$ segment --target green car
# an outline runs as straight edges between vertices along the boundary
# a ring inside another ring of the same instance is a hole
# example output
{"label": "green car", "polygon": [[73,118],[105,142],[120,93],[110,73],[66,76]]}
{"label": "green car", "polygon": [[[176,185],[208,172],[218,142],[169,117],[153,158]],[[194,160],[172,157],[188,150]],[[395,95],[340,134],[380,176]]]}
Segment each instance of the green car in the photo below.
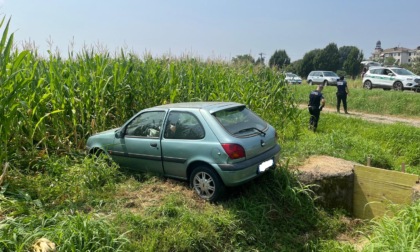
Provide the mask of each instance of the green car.
{"label": "green car", "polygon": [[167,177],[185,180],[189,181],[190,185],[201,198],[211,201],[216,201],[224,194],[225,188],[243,184],[259,176],[271,168],[275,167],[279,157],[280,147],[277,142],[277,135],[274,128],[242,104],[231,102],[189,102],[162,105],[142,110],[135,115],[119,128],[110,130],[93,135],[87,141],[87,150],[89,154],[107,154],[121,167],[127,168],[138,171],[157,173]]}

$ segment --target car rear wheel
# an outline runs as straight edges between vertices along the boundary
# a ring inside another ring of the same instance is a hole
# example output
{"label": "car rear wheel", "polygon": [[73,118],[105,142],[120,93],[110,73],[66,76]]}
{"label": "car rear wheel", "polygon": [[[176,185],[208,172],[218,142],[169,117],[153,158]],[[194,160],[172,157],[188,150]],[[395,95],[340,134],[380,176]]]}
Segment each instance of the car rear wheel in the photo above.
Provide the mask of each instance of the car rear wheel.
{"label": "car rear wheel", "polygon": [[397,91],[401,91],[405,90],[403,88],[403,84],[400,82],[395,82],[393,86],[394,90]]}
{"label": "car rear wheel", "polygon": [[225,190],[225,186],[216,172],[212,169],[206,166],[197,166],[193,171],[190,177],[190,185],[198,195],[201,198],[210,201],[215,201],[221,197]]}
{"label": "car rear wheel", "polygon": [[368,80],[364,82],[363,87],[364,88],[370,90],[372,89],[372,85],[371,81]]}

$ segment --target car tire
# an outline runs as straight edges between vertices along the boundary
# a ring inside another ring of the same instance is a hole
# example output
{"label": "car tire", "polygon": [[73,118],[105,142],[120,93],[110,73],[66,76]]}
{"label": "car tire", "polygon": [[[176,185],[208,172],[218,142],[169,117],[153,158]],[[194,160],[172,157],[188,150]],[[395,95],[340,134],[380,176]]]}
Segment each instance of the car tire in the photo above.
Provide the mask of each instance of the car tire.
{"label": "car tire", "polygon": [[323,86],[328,86],[328,81],[326,79],[323,83]]}
{"label": "car tire", "polygon": [[89,157],[95,160],[102,159],[106,160],[107,165],[110,166],[111,166],[113,161],[112,160],[110,156],[104,151],[102,149],[96,148],[92,150],[91,150],[88,154]]}
{"label": "car tire", "polygon": [[310,79],[308,82],[308,85],[313,85],[313,83]]}
{"label": "car tire", "polygon": [[398,81],[394,83],[393,87],[395,91],[403,91],[404,89],[403,84],[400,82]]}
{"label": "car tire", "polygon": [[420,93],[420,88],[416,88],[415,91],[416,93]]}
{"label": "car tire", "polygon": [[372,85],[371,81],[368,80],[363,83],[363,88],[366,89],[371,90],[372,89]]}
{"label": "car tire", "polygon": [[198,195],[202,199],[212,202],[216,201],[220,199],[225,190],[225,186],[217,173],[212,169],[206,166],[197,166],[192,172],[190,178],[190,185]]}

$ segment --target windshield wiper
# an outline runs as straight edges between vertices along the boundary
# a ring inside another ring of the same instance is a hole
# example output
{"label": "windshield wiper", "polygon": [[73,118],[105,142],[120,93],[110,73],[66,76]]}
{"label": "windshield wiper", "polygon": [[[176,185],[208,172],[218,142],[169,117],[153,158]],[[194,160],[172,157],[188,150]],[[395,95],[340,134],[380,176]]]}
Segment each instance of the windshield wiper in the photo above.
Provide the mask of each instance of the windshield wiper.
{"label": "windshield wiper", "polygon": [[235,135],[241,133],[251,130],[255,130],[259,132],[264,136],[267,134],[263,131],[255,127],[252,127],[248,128],[242,129],[234,133]]}

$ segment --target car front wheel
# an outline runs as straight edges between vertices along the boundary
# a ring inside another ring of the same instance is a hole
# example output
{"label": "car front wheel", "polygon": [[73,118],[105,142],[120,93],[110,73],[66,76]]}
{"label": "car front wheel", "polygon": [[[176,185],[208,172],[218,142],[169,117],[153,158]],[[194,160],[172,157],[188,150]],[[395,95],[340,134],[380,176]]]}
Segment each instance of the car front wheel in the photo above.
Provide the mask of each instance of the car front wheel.
{"label": "car front wheel", "polygon": [[393,84],[395,85],[393,86],[395,91],[403,91],[404,89],[403,88],[403,84],[401,82],[397,82]]}
{"label": "car front wheel", "polygon": [[364,82],[363,87],[364,88],[370,90],[372,89],[372,85],[371,81],[368,80]]}
{"label": "car front wheel", "polygon": [[225,186],[216,172],[210,168],[205,166],[200,166],[195,168],[192,173],[190,177],[190,185],[199,196],[201,198],[213,202],[219,199],[225,190]]}
{"label": "car front wheel", "polygon": [[308,85],[312,85],[313,84],[311,80],[309,80],[308,83]]}
{"label": "car front wheel", "polygon": [[323,84],[323,86],[328,86],[328,81],[326,79]]}

